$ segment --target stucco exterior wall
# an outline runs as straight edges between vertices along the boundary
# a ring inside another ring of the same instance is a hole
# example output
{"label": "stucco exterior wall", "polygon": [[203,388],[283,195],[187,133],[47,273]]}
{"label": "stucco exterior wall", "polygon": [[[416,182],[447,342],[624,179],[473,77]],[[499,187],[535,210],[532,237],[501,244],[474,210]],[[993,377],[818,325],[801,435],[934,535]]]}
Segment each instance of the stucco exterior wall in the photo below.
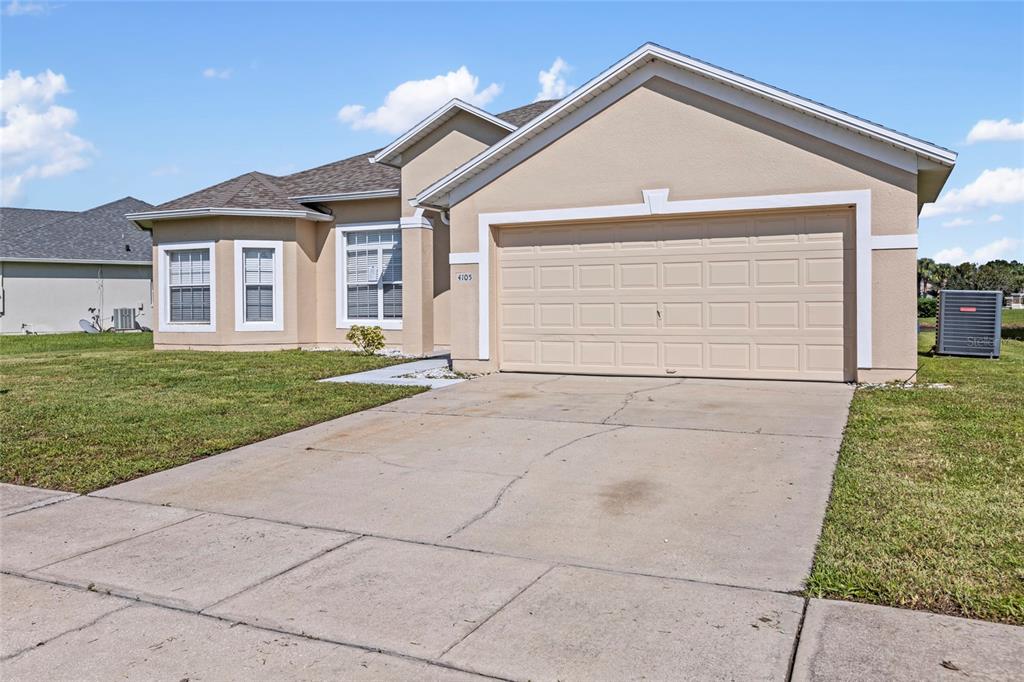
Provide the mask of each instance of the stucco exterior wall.
{"label": "stucco exterior wall", "polygon": [[[493,234],[487,244],[478,244],[477,217],[479,213],[640,203],[643,189],[668,188],[671,200],[868,189],[871,193],[873,235],[914,234],[917,229],[916,176],[660,79],[654,79],[621,99],[451,208],[451,252],[470,252],[486,247],[494,263]],[[875,366],[888,365],[910,371],[916,367],[916,341],[901,328],[911,329],[916,313],[913,296],[916,251],[910,248],[899,255],[875,254],[874,301],[886,303],[884,312],[874,308],[873,351]],[[451,343],[453,358],[466,370],[495,370],[497,332],[491,315],[491,362],[477,363],[478,274],[471,285],[454,281],[455,273],[474,271],[467,265],[451,266],[453,318]],[[491,286],[491,310],[495,310],[495,286]]]}
{"label": "stucco exterior wall", "polygon": [[402,153],[402,216],[412,216],[416,210],[407,202],[422,190],[466,161],[509,134],[507,131],[466,112],[461,112]]}
{"label": "stucco exterior wall", "polygon": [[[398,199],[376,199],[359,201],[335,202],[325,205],[334,212],[334,221],[316,223],[316,258],[315,276],[316,344],[326,346],[348,348],[353,346],[345,338],[348,328],[337,328],[337,314],[336,226],[340,224],[391,222],[398,224],[401,210]],[[401,347],[403,330],[385,330],[385,339],[389,346]]]}
{"label": "stucco exterior wall", "polygon": [[31,332],[42,333],[80,331],[79,320],[90,318],[89,308],[97,308],[105,325],[110,325],[113,308],[135,308],[139,325],[153,326],[154,320],[151,302],[151,267],[147,265],[127,265],[13,262],[0,262],[0,285],[3,293],[0,320],[0,334],[24,334],[23,323]]}
{"label": "stucco exterior wall", "polygon": [[[434,213],[428,213],[427,217],[433,225],[430,235],[416,234],[414,229],[403,238],[409,245],[404,250],[406,258],[403,277],[405,282],[405,329],[416,336],[416,343],[410,345],[413,353],[450,345],[451,308],[448,259],[450,238],[449,229]],[[402,195],[401,208],[403,217],[411,217],[416,211],[407,201],[424,188],[507,135],[508,131],[469,113],[460,112],[419,141],[402,152]]]}
{"label": "stucco exterior wall", "polygon": [[[160,266],[154,267],[154,345],[159,348],[164,346],[185,347],[243,345],[253,347],[297,347],[300,341],[298,299],[300,286],[308,290],[313,282],[300,282],[297,241],[303,221],[279,218],[211,217],[159,222],[153,227],[154,264],[158,264],[158,246],[180,242],[214,241],[215,267],[215,312],[216,330],[212,332],[164,331],[160,329],[160,287],[166,286]],[[234,244],[235,240],[281,240],[283,244],[282,264],[283,282],[283,329],[279,331],[235,331],[235,281]]]}

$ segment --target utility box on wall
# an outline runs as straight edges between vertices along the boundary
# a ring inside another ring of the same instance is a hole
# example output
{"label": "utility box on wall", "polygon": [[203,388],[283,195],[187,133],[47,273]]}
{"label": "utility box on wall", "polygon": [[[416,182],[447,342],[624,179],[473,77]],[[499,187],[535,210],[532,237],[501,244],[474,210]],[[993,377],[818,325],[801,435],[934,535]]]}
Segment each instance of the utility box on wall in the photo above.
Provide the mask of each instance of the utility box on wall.
{"label": "utility box on wall", "polygon": [[1000,354],[1002,291],[997,291],[940,290],[936,327],[937,331],[936,346],[938,354],[998,358]]}

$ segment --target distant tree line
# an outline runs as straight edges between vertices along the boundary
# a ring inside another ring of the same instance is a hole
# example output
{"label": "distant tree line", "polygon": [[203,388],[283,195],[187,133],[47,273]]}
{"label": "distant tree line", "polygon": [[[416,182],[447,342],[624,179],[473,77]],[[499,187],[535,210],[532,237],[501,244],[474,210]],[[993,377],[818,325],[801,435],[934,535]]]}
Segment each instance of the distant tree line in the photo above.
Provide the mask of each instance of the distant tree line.
{"label": "distant tree line", "polygon": [[994,260],[979,266],[972,263],[963,263],[956,266],[944,263],[937,263],[929,258],[920,258],[918,262],[918,296],[934,296],[941,289],[984,290],[1001,290],[1005,294],[1024,292],[1024,263],[1016,261]]}

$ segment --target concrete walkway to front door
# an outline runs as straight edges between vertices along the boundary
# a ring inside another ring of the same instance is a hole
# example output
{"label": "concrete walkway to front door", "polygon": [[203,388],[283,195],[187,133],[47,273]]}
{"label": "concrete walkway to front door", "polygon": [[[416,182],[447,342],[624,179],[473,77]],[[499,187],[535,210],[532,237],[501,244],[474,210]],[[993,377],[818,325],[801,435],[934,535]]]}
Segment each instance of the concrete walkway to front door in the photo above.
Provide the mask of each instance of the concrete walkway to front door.
{"label": "concrete walkway to front door", "polygon": [[975,676],[1013,676],[1021,644],[1020,629],[881,608],[804,599],[799,593],[812,563],[852,389],[839,384],[495,374],[302,430],[81,497],[48,499],[39,491],[5,490],[3,532],[3,679],[182,678],[507,679],[633,679],[942,678],[944,659]]}

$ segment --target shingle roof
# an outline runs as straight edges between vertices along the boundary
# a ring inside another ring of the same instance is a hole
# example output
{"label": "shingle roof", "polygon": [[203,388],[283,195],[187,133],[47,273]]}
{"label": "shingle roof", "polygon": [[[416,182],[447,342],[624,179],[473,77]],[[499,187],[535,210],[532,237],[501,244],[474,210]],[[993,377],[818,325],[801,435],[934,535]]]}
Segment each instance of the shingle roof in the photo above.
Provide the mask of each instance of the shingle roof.
{"label": "shingle roof", "polygon": [[497,114],[496,117],[501,119],[518,127],[532,120],[549,109],[561,100],[553,99],[551,100],[542,100]]}
{"label": "shingle roof", "polygon": [[[378,163],[370,163],[369,159],[380,149],[368,152],[285,176],[274,176],[257,172],[251,172],[164,203],[154,207],[153,211],[208,208],[236,208],[278,210],[312,210],[289,197],[306,197],[380,191],[400,190],[400,169]],[[554,105],[559,100],[546,100],[513,109],[495,116],[518,127]]]}
{"label": "shingle roof", "polygon": [[67,211],[2,207],[0,211],[0,242],[25,229],[29,229],[43,225],[56,220],[74,215],[75,211]]}
{"label": "shingle roof", "polygon": [[152,235],[124,218],[126,213],[148,210],[152,205],[131,197],[125,198],[81,212],[53,211],[11,208],[0,209],[0,220],[3,226],[0,232],[0,258],[11,260],[25,259],[40,260],[121,261],[128,263],[149,263],[151,259]]}
{"label": "shingle roof", "polygon": [[308,210],[304,206],[288,198],[289,193],[284,187],[279,178],[258,172],[250,172],[153,207],[155,211],[210,207],[225,208],[241,208],[250,209],[257,208],[277,210]]}
{"label": "shingle roof", "polygon": [[308,196],[380,190],[400,190],[400,170],[380,164],[373,164],[368,161],[378,150],[372,151],[279,178],[289,188],[290,196]]}

